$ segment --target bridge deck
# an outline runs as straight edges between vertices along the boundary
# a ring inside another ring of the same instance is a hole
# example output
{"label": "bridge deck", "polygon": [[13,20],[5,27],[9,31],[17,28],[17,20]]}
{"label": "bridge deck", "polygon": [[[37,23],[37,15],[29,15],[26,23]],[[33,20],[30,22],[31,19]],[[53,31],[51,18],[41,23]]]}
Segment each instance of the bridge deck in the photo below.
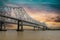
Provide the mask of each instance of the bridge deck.
{"label": "bridge deck", "polygon": [[[19,26],[20,25],[30,26],[38,28],[40,24],[38,24],[30,22],[23,20],[19,19],[6,16],[2,15],[0,15],[0,17],[12,19],[17,21],[17,22],[13,22],[5,21],[0,20],[2,22],[12,24],[18,24],[18,22],[19,20]],[[23,22],[23,24],[20,23],[22,20]],[[18,30],[19,30],[19,29],[18,28]]]}
{"label": "bridge deck", "polygon": [[[12,19],[18,21],[23,21],[25,25],[26,24],[28,24],[26,23],[30,24],[39,26],[40,24],[35,23],[23,20],[19,19],[6,16],[0,14],[0,17]],[[13,22],[5,21],[3,22],[10,23],[16,24],[16,22]],[[2,20],[1,19],[1,21],[2,21]]]}

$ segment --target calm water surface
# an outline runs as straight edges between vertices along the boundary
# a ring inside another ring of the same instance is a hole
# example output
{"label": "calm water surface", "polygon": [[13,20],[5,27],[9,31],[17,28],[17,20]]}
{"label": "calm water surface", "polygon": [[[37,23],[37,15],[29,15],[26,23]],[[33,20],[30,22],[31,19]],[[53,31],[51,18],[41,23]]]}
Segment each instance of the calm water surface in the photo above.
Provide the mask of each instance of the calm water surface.
{"label": "calm water surface", "polygon": [[22,32],[18,32],[14,30],[9,30],[7,31],[3,32],[5,31],[0,31],[0,40],[60,40],[60,31],[32,31],[26,30]]}

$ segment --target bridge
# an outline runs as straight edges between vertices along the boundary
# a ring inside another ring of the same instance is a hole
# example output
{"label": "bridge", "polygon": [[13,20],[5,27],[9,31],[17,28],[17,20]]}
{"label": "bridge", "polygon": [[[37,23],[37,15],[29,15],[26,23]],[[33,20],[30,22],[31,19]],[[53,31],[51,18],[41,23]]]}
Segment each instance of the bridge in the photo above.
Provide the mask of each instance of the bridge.
{"label": "bridge", "polygon": [[[0,6],[0,31],[5,31],[6,29],[4,28],[7,28],[3,25],[10,24],[17,24],[17,31],[23,31],[23,26],[26,25],[24,26],[29,26],[34,27],[34,31],[36,27],[37,28],[40,29],[41,27],[40,26],[44,27],[41,29],[46,29],[46,25],[45,24],[35,20],[31,17],[30,16],[25,10],[23,7],[18,7],[6,6],[2,6],[4,7]],[[21,26],[21,30],[20,28]]]}

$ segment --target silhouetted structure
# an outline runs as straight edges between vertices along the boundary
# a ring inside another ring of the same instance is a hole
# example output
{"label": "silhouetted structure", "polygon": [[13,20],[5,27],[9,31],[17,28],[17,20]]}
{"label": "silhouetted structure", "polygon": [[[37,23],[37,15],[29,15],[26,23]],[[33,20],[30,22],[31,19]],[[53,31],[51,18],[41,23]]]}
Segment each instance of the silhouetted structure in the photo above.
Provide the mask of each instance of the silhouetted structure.
{"label": "silhouetted structure", "polygon": [[[34,27],[34,31],[36,27],[37,28],[41,28],[40,27],[42,23],[35,20],[28,15],[24,9],[25,8],[20,7],[16,7],[4,6],[5,7],[0,7],[0,30],[4,30],[2,28],[4,23],[6,23],[17,24],[18,25],[17,30],[18,31],[23,31],[23,25],[32,26]],[[19,25],[21,28],[22,29],[19,29]],[[46,28],[43,26],[42,24],[43,28]]]}

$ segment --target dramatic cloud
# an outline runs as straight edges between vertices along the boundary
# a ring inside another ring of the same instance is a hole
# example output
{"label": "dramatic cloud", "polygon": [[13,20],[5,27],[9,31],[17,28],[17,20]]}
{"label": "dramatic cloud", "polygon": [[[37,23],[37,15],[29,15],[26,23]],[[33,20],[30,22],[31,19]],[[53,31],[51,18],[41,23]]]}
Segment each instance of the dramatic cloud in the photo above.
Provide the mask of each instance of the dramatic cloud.
{"label": "dramatic cloud", "polygon": [[5,4],[11,3],[12,4],[17,4],[25,6],[33,9],[40,10],[53,11],[57,11],[55,12],[60,13],[60,0],[0,0],[0,5]]}
{"label": "dramatic cloud", "polygon": [[0,6],[4,6],[8,1],[9,0],[0,0]]}
{"label": "dramatic cloud", "polygon": [[60,15],[55,18],[58,18],[54,21],[56,22],[60,22]]}
{"label": "dramatic cloud", "polygon": [[[47,20],[47,21],[56,21],[56,22],[60,22],[60,16],[59,15],[60,15],[60,0],[0,0],[0,5],[5,5],[5,4],[18,4],[18,6],[21,6],[28,9],[30,12],[32,12],[32,15],[34,13],[34,14],[39,14],[41,18],[41,17],[44,18],[45,20]],[[45,16],[43,17],[43,15],[42,14],[48,15],[48,16]],[[56,17],[56,15],[59,16],[59,17]],[[43,12],[44,10],[46,13]],[[51,13],[51,12],[54,12],[54,13]],[[43,13],[40,12],[42,11]],[[50,14],[52,14],[50,15]],[[57,14],[55,15],[55,14]],[[47,13],[47,14],[46,13]],[[52,16],[51,15],[52,15]],[[51,17],[50,16],[51,16]],[[53,17],[54,16],[54,17]]]}
{"label": "dramatic cloud", "polygon": [[[0,0],[0,6],[7,6],[5,5],[11,6],[16,6],[17,5],[21,7],[24,7],[27,13],[33,18],[39,21],[44,22],[48,22],[47,25],[51,27],[53,26],[54,28],[55,26],[59,28],[60,24],[60,0]],[[13,5],[11,5],[11,4],[12,4]],[[0,10],[1,10],[1,9],[0,8]],[[50,23],[51,22],[53,23]],[[14,25],[14,27],[15,27],[15,26]]]}

